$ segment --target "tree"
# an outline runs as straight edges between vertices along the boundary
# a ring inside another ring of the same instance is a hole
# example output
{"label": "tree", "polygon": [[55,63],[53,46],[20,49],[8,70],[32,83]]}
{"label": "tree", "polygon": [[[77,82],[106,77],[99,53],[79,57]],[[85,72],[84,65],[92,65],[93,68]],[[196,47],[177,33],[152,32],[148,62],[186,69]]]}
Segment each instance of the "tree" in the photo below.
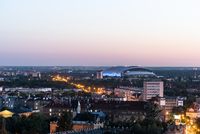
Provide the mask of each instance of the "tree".
{"label": "tree", "polygon": [[158,105],[150,102],[146,104],[148,105],[145,106],[146,116],[145,121],[147,121],[147,123],[151,123],[153,121],[158,120],[159,115],[161,111],[158,106]]}
{"label": "tree", "polygon": [[48,120],[44,115],[40,114],[35,114],[31,115],[28,119],[28,122],[31,127],[30,130],[29,134],[30,133],[34,134],[36,133],[40,134],[44,134],[49,132],[49,122]]}
{"label": "tree", "polygon": [[5,118],[1,117],[0,118],[0,133],[3,134],[8,134],[7,129],[6,131],[6,127],[5,124],[6,126],[5,122]]}
{"label": "tree", "polygon": [[143,128],[146,132],[146,133],[153,134],[161,134],[164,129],[164,127],[162,123],[159,118],[160,113],[161,111],[158,106],[159,105],[149,102],[146,106],[145,108],[146,112],[146,116],[144,120],[141,124],[142,124]]}
{"label": "tree", "polygon": [[7,130],[11,133],[20,133],[21,132],[21,128],[20,124],[21,118],[18,116],[14,116],[11,118],[6,119],[6,130]]}
{"label": "tree", "polygon": [[134,124],[132,128],[132,132],[135,134],[140,134],[145,133],[141,131],[145,131],[141,128],[143,127],[138,123],[135,123],[137,124]]}
{"label": "tree", "polygon": [[28,117],[22,116],[23,117],[18,116],[14,116],[11,118],[6,119],[6,128],[10,133],[14,133],[27,134],[27,133],[32,134],[45,134],[49,133],[49,120],[44,115],[40,114],[32,114],[32,115]]}
{"label": "tree", "polygon": [[70,112],[64,112],[60,118],[58,122],[58,131],[67,131],[72,129],[72,113]]}
{"label": "tree", "polygon": [[153,124],[149,125],[147,130],[148,134],[161,134],[162,132],[162,128],[157,126],[154,122]]}

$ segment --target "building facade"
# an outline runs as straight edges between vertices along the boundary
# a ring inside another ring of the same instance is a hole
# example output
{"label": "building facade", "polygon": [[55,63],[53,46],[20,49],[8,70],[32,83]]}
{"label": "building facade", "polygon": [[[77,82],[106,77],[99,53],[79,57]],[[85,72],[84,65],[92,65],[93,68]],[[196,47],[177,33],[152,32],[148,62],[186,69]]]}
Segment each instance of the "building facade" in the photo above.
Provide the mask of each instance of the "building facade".
{"label": "building facade", "polygon": [[101,71],[97,71],[96,74],[96,79],[103,79],[103,71],[99,70]]}
{"label": "building facade", "polygon": [[144,82],[143,96],[143,100],[146,101],[152,98],[153,97],[157,97],[155,96],[162,97],[163,97],[164,87],[164,83],[161,81],[147,81],[149,82]]}

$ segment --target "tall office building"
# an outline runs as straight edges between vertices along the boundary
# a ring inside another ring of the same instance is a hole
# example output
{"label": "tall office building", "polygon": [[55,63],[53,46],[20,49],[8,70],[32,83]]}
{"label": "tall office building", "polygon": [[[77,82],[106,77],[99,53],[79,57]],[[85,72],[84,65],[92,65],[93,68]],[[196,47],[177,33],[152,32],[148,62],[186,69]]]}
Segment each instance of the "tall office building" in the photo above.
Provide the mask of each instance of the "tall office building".
{"label": "tall office building", "polygon": [[153,97],[160,96],[158,97],[163,97],[164,87],[164,83],[161,81],[146,81],[148,82],[144,82],[143,98],[144,101],[151,99]]}
{"label": "tall office building", "polygon": [[96,79],[103,79],[103,71],[99,70],[101,71],[97,71],[96,75]]}

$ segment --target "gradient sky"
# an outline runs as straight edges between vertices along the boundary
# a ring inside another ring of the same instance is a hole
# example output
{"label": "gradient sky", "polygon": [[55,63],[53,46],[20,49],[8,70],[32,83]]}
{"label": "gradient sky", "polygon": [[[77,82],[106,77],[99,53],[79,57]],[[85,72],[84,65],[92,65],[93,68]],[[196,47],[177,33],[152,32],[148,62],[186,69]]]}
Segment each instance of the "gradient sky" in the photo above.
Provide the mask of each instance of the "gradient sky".
{"label": "gradient sky", "polygon": [[0,0],[0,65],[131,65],[154,66],[200,66],[200,0]]}

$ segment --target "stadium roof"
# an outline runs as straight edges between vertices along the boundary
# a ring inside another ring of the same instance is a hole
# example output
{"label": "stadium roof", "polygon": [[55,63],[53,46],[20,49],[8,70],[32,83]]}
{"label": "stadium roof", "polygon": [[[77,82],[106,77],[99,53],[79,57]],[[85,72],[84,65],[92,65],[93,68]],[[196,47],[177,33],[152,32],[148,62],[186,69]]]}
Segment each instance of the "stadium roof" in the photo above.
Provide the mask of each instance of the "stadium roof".
{"label": "stadium roof", "polygon": [[126,74],[124,73],[134,72],[138,72],[136,73],[132,73],[134,76],[134,74],[137,75],[146,75],[144,74],[149,75],[155,75],[153,72],[147,69],[141,67],[135,66],[115,66],[117,67],[112,67],[107,69],[103,71],[103,76],[112,76],[121,77],[122,73]]}

